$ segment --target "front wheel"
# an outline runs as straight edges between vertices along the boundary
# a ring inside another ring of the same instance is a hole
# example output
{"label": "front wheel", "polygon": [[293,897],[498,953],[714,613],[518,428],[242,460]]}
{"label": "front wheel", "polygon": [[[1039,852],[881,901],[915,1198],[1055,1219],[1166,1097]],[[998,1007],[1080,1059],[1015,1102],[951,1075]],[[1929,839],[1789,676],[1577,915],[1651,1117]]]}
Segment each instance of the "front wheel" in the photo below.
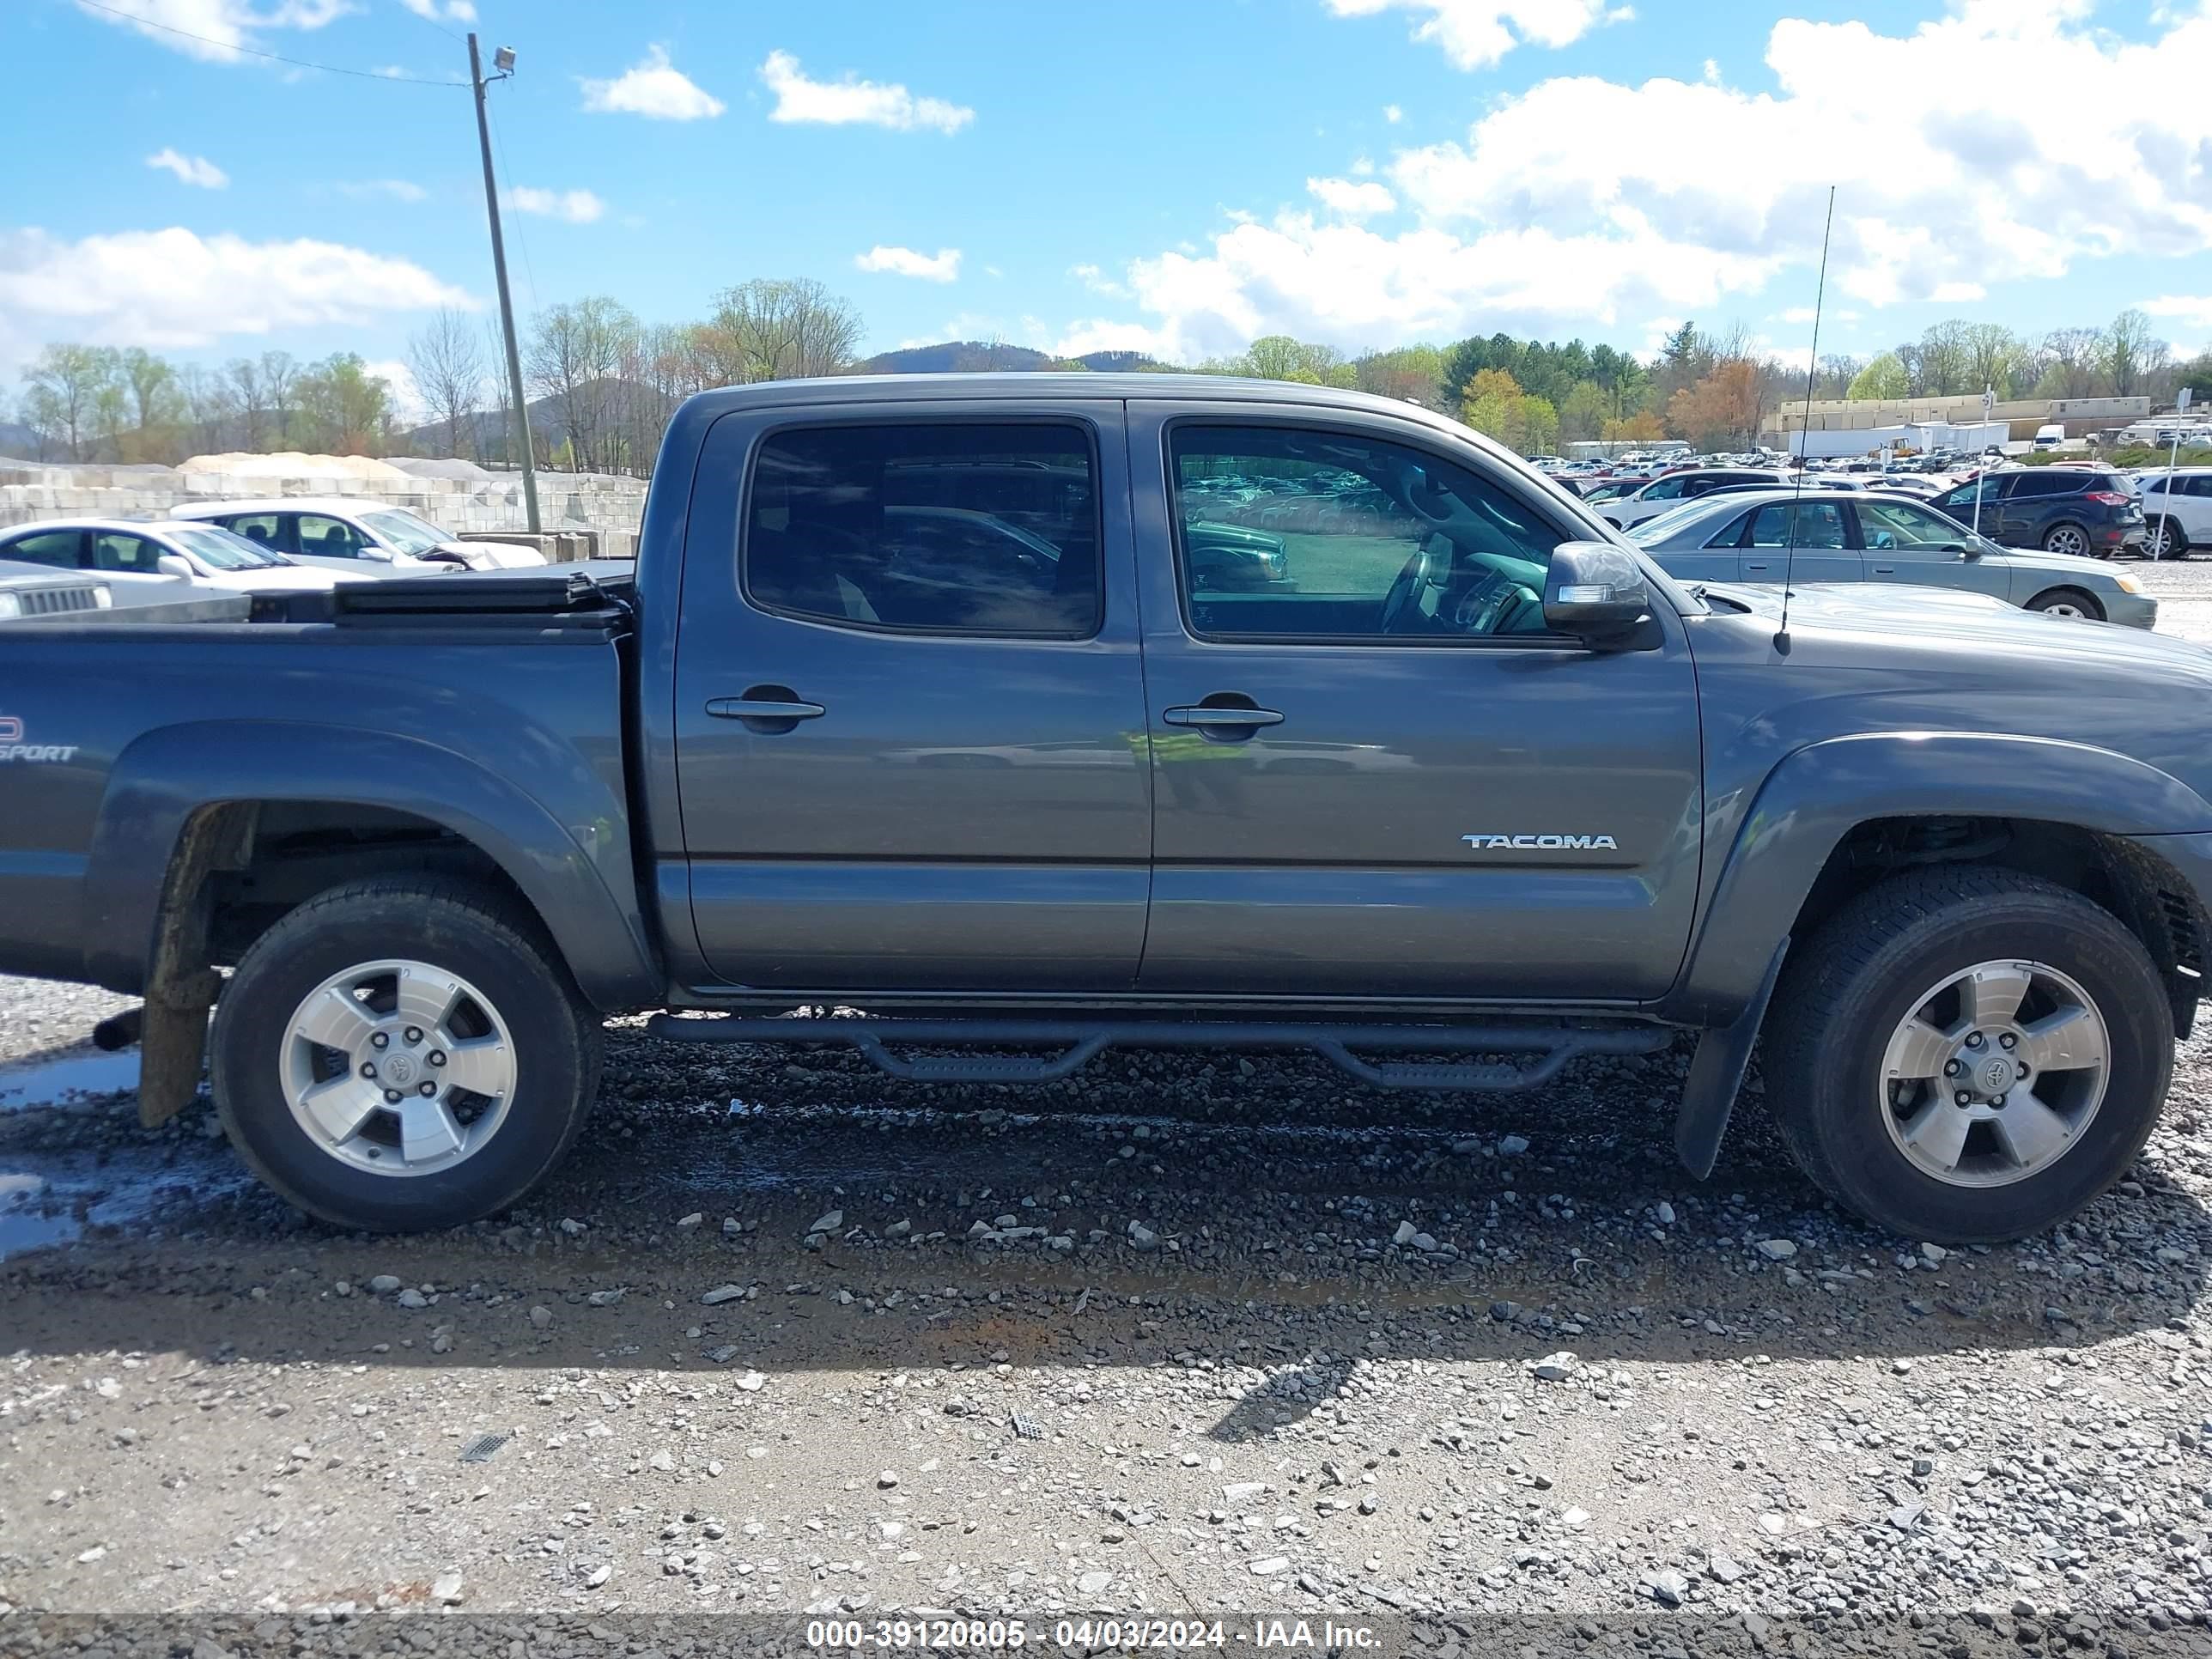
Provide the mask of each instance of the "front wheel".
{"label": "front wheel", "polygon": [[212,1080],[219,1115],[240,1157],[264,1182],[308,1213],[342,1227],[383,1231],[434,1229],[477,1219],[517,1203],[550,1174],[579,1132],[597,1085],[601,1030],[534,920],[483,889],[460,883],[380,878],[331,890],[288,914],[247,951],[220,1000],[212,1038]]}
{"label": "front wheel", "polygon": [[2105,612],[2094,598],[2082,590],[2061,586],[2039,594],[2027,603],[2025,609],[2054,616],[2080,619],[2103,620]]}
{"label": "front wheel", "polygon": [[2162,516],[2151,523],[2147,529],[2145,548],[2148,556],[2155,562],[2184,556],[2189,550],[2189,541],[2180,527],[2172,518]]}
{"label": "front wheel", "polygon": [[1795,946],[1766,1030],[1768,1092],[1786,1142],[1808,1177],[1848,1209],[1909,1239],[1954,1243],[1999,1242],[2041,1232],[2071,1217],[2125,1172],[2146,1142],[2169,1087],[2174,1042],[2171,1008],[2160,975],[2140,942],[2109,913],[2064,888],[2003,870],[1957,867],[1898,876],[1869,890]]}

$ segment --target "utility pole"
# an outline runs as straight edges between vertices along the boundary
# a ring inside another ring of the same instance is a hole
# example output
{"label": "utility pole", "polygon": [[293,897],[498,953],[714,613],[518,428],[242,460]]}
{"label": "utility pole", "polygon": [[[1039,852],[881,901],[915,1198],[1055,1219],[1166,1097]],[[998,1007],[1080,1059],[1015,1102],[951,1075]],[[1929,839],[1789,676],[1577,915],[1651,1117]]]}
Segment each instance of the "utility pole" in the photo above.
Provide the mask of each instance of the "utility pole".
{"label": "utility pole", "polygon": [[[528,529],[533,535],[542,531],[532,448],[501,230],[486,106],[487,80],[483,75],[477,34],[471,32],[466,36],[479,136],[484,186],[512,408],[512,441],[518,447],[523,481]],[[505,78],[512,73],[515,55],[510,48],[501,47],[495,52],[495,78]]]}

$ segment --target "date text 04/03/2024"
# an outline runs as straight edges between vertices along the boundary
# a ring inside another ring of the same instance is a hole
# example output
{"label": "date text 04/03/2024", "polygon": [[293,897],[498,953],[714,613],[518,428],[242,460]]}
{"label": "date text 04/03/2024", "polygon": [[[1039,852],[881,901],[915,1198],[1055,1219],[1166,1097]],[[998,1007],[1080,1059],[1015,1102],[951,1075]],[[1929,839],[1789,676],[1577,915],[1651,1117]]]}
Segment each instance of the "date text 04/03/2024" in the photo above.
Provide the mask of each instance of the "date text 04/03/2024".
{"label": "date text 04/03/2024", "polygon": [[1373,1628],[1358,1624],[1249,1617],[1234,1620],[1196,1619],[1060,1619],[1048,1626],[1021,1620],[900,1619],[811,1620],[805,1632],[807,1646],[823,1650],[980,1651],[1067,1649],[1080,1650],[1188,1650],[1237,1649],[1359,1652],[1380,1649],[1382,1638]]}

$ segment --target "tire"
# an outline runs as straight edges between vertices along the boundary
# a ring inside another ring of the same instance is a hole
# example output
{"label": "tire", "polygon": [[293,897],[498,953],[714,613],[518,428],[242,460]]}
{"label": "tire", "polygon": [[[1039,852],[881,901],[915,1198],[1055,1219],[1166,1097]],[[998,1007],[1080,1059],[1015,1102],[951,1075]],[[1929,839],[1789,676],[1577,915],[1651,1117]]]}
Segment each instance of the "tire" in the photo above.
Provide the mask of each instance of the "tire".
{"label": "tire", "polygon": [[2034,597],[2024,608],[2033,611],[2100,621],[2105,619],[2105,611],[2098,600],[2084,590],[2063,586],[2049,590]]}
{"label": "tire", "polygon": [[[425,1231],[473,1221],[515,1205],[545,1180],[574,1141],[598,1087],[602,1030],[536,920],[499,895],[467,881],[399,876],[362,880],[327,890],[288,914],[246,951],[219,1000],[212,1037],[212,1087],[221,1121],[242,1159],[263,1182],[307,1213],[340,1227],[374,1231]],[[295,1105],[315,1091],[321,1104]]]}
{"label": "tire", "polygon": [[2040,544],[2044,550],[2076,556],[2095,556],[2088,533],[2080,526],[2063,521],[2051,526],[2043,535]]}
{"label": "tire", "polygon": [[[2112,915],[2075,893],[2036,878],[1988,867],[1952,866],[1896,876],[1859,896],[1794,947],[1765,1029],[1767,1092],[1784,1140],[1808,1178],[1844,1207],[1905,1238],[1950,1243],[2002,1242],[2042,1232],[2070,1218],[2127,1171],[2148,1139],[2170,1085],[2175,1039],[2166,989],[2142,945]],[[2099,1024],[2044,1074],[2002,1085],[2003,1093],[1959,1106],[1956,1084],[1977,1085],[1990,1058],[2051,1053],[2054,1039],[2029,1035],[2040,1021],[2074,1020],[2083,1010]],[[1960,989],[1921,1002],[1929,988],[1978,968],[1998,1006],[2012,977],[2029,981],[2011,1028],[2023,1033],[2003,1050],[2004,1019],[1975,1021]],[[1969,1075],[1952,1080],[1916,1042],[1915,1016],[1952,1042],[1966,1024],[1990,1024],[1998,1039],[1956,1048]],[[1947,1131],[1960,1135],[1954,1168],[1939,1174]],[[1892,1081],[1889,1071],[1913,1072],[1931,1066],[1928,1082]],[[1934,1128],[1916,1152],[1924,1111]],[[2016,1149],[2043,1146],[2040,1163]]]}
{"label": "tire", "polygon": [[2161,516],[2151,523],[2147,529],[2144,547],[2146,556],[2154,561],[2185,558],[2190,550],[2190,542],[2180,524],[2170,516]]}

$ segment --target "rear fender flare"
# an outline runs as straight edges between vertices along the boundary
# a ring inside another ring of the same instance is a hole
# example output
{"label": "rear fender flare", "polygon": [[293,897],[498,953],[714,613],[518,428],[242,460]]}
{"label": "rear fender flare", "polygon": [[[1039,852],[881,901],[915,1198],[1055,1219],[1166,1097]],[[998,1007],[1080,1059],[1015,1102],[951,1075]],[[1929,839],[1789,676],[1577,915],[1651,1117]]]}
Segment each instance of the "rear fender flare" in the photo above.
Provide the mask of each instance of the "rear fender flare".
{"label": "rear fender flare", "polygon": [[98,984],[139,993],[167,881],[188,821],[202,809],[234,802],[325,801],[398,810],[437,824],[476,847],[505,873],[536,911],[587,1000],[604,1011],[657,1004],[664,988],[636,889],[624,807],[581,765],[551,763],[531,773],[534,795],[465,755],[422,739],[362,729],[309,724],[221,721],[161,726],[137,738],[118,756],[97,815],[83,885],[87,972]]}

